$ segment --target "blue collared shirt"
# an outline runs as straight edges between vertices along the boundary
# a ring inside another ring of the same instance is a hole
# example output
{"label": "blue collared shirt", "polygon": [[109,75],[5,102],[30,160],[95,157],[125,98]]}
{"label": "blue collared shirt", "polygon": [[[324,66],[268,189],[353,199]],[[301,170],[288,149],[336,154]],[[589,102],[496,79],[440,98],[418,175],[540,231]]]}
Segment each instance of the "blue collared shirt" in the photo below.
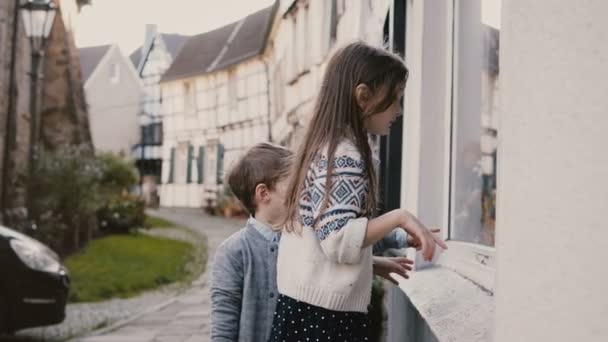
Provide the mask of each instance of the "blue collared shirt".
{"label": "blue collared shirt", "polygon": [[249,224],[254,227],[257,231],[269,241],[272,242],[278,242],[280,238],[280,232],[273,230],[272,228],[265,224],[257,220],[252,216],[250,216],[248,221],[248,225]]}

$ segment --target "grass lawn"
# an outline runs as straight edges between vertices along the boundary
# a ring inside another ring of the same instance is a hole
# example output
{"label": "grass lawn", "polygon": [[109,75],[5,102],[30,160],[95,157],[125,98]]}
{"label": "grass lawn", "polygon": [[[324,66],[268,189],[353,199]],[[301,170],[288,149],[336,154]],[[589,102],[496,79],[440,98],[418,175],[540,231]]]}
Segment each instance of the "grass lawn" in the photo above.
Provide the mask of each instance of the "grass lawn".
{"label": "grass lawn", "polygon": [[162,218],[153,216],[146,215],[144,226],[147,228],[164,228],[171,227],[175,226],[175,224]]}
{"label": "grass lawn", "polygon": [[184,279],[189,276],[188,263],[195,258],[195,249],[190,243],[140,234],[130,235],[113,235],[92,241],[83,252],[68,257],[65,262],[70,273],[72,284],[69,298],[71,302],[84,302],[99,301],[117,297],[126,298],[137,294],[142,291]]}

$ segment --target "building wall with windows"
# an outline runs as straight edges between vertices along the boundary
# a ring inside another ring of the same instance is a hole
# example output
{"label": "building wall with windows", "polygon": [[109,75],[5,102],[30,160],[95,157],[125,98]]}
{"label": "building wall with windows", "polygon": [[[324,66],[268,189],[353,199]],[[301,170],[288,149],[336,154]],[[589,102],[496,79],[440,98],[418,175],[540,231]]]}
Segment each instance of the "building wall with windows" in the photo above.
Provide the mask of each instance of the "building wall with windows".
{"label": "building wall with windows", "polygon": [[267,36],[276,14],[276,6],[272,5],[236,22],[189,39],[182,51],[163,78],[161,85],[163,101],[163,159],[161,205],[172,207],[213,207],[218,197],[223,195],[224,174],[248,148],[259,142],[269,141],[269,112],[271,103],[269,97],[269,64],[265,53]]}
{"label": "building wall with windows", "polygon": [[143,84],[143,92],[140,103],[138,143],[134,145],[132,151],[139,169],[141,178],[141,192],[148,205],[158,205],[158,187],[161,182],[163,129],[161,116],[162,96],[160,82],[162,76],[167,70],[183,46],[188,37],[184,35],[160,33],[154,23],[146,26],[143,45],[130,54],[130,58]]}
{"label": "building wall with windows", "polygon": [[341,46],[353,41],[360,40],[379,46],[383,45],[383,26],[388,14],[389,0],[374,1],[318,0],[280,1],[279,14],[269,37],[270,74],[272,86],[271,92],[272,106],[272,141],[291,147],[295,147],[313,111],[314,101],[322,79],[325,67],[332,53]]}
{"label": "building wall with windows", "polygon": [[243,62],[232,68],[209,75],[171,82],[163,83],[164,133],[163,153],[166,161],[163,171],[163,185],[161,193],[161,205],[180,207],[205,207],[214,203],[223,181],[225,171],[250,147],[258,142],[268,141],[268,115],[267,80],[264,62],[259,57],[249,61]]}

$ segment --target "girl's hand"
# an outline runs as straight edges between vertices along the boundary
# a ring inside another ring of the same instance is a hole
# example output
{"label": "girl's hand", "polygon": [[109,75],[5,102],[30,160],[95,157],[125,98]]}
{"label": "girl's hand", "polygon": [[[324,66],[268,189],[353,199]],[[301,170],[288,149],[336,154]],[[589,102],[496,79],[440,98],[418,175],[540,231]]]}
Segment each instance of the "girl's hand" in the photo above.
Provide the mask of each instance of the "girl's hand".
{"label": "girl's hand", "polygon": [[398,274],[407,279],[409,278],[407,272],[412,270],[413,261],[405,257],[373,257],[373,270],[374,274],[392,282],[393,284],[398,285],[397,281],[390,276],[390,273],[394,273]]}
{"label": "girl's hand", "polygon": [[435,253],[436,245],[438,245],[445,250],[448,248],[444,241],[435,234],[441,231],[437,229],[430,230],[413,215],[403,209],[403,222],[402,227],[408,234],[408,243],[412,243],[409,245],[421,251],[424,259],[428,261],[432,260]]}
{"label": "girl's hand", "polygon": [[[421,250],[422,246],[420,239],[419,239],[412,235],[407,235],[407,246],[410,247],[414,248],[417,250]],[[437,228],[432,228],[434,229],[430,229],[430,231],[433,235],[435,242],[438,244],[443,242],[436,234],[441,232],[441,229]],[[447,249],[447,245],[445,248]]]}

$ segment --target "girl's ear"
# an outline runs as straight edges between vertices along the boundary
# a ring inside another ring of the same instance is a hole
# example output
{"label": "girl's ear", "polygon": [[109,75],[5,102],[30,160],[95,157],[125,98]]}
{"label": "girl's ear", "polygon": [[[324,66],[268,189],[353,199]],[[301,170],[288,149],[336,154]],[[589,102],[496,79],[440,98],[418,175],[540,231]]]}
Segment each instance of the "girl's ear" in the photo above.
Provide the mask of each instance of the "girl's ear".
{"label": "girl's ear", "polygon": [[258,203],[262,203],[266,201],[270,198],[270,193],[268,188],[265,184],[261,183],[256,185],[255,192],[255,202]]}
{"label": "girl's ear", "polygon": [[355,97],[358,105],[365,113],[365,110],[369,105],[371,101],[371,92],[368,86],[367,85],[362,83],[362,84],[357,85],[355,89]]}

